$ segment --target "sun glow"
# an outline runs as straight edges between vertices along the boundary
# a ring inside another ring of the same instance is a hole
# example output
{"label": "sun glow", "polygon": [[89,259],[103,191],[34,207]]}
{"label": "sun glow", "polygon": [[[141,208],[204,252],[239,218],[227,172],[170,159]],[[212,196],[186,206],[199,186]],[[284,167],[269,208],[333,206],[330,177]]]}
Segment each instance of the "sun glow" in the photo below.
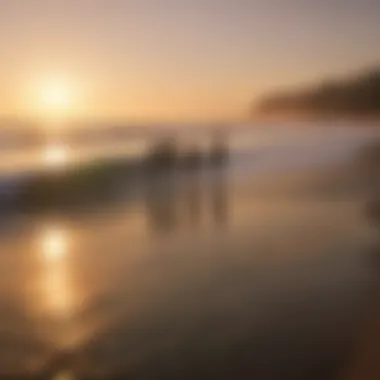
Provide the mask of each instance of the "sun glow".
{"label": "sun glow", "polygon": [[55,79],[45,84],[41,91],[41,99],[42,103],[47,109],[58,110],[66,110],[70,105],[70,89],[67,83],[59,79]]}
{"label": "sun glow", "polygon": [[68,153],[66,148],[62,145],[51,145],[46,148],[43,152],[43,156],[42,157],[44,162],[46,166],[51,167],[57,168],[65,166],[68,160]]}
{"label": "sun glow", "polygon": [[79,108],[79,94],[75,82],[63,76],[50,76],[43,79],[34,80],[31,84],[29,88],[30,93],[28,102],[31,108],[32,113],[42,118],[51,119],[64,120],[72,116],[76,116]]}

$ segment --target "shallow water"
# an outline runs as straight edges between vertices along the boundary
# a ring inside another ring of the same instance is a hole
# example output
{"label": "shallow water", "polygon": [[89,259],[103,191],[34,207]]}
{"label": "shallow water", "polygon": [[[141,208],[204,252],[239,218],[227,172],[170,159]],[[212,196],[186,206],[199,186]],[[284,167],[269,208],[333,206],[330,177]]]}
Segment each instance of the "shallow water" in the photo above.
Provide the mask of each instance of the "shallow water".
{"label": "shallow water", "polygon": [[[380,137],[380,130],[371,126],[362,126],[352,125],[348,126],[316,124],[307,125],[275,125],[271,127],[258,125],[246,126],[237,125],[228,129],[228,145],[233,155],[233,164],[235,169],[247,171],[265,171],[274,169],[330,163],[344,160],[356,149],[368,143],[372,140]],[[61,166],[68,166],[90,161],[96,159],[105,159],[119,157],[139,157],[143,155],[152,142],[161,136],[158,132],[152,136],[143,134],[133,137],[113,137],[112,133],[106,134],[101,138],[93,131],[94,137],[89,131],[87,137],[89,141],[72,141],[68,138],[62,138],[53,136],[43,139],[37,144],[4,144],[9,140],[5,137],[0,138],[0,180],[5,177],[43,170],[55,170]],[[207,152],[213,134],[205,128],[196,128],[190,131],[172,131],[172,136],[178,138],[179,144],[195,144]]]}

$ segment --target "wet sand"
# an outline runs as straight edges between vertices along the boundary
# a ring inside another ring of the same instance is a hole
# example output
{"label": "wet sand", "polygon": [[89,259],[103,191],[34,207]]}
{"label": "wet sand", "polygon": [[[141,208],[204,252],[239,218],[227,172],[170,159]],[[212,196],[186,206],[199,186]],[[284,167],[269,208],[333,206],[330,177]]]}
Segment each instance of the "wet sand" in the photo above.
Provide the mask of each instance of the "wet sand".
{"label": "wet sand", "polygon": [[0,221],[0,353],[0,374],[2,378],[115,379],[336,379],[363,379],[363,366],[376,365],[377,345],[376,324],[380,303],[379,228],[365,210],[368,194],[345,168],[322,167],[268,174],[238,176],[226,169],[190,174],[180,179],[172,178],[165,182],[152,180],[149,189],[133,202],[74,215],[24,215]]}

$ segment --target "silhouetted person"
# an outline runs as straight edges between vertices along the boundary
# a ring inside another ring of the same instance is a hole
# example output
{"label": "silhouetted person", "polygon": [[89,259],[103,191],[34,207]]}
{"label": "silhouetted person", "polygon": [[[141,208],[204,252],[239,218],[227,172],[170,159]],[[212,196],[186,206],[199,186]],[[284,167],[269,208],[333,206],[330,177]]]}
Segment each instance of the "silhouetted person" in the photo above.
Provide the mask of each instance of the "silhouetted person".
{"label": "silhouetted person", "polygon": [[229,153],[225,135],[221,132],[219,132],[214,134],[211,147],[209,160],[210,159],[210,164],[217,166],[221,166],[226,164],[228,160]]}
{"label": "silhouetted person", "polygon": [[211,201],[212,213],[214,221],[216,225],[221,226],[226,225],[228,218],[228,185],[226,175],[226,170],[224,167],[220,167],[215,169],[215,170],[211,175]]}
{"label": "silhouetted person", "polygon": [[202,159],[203,161],[202,153],[198,147],[194,146],[193,146],[185,153],[181,159],[181,168],[186,171],[193,171],[200,170],[202,165]]}
{"label": "silhouetted person", "polygon": [[178,160],[178,156],[177,147],[173,138],[167,137],[155,143],[150,149],[145,160],[145,166],[147,170],[148,175],[160,174],[164,171],[168,171],[173,169],[176,165]]}
{"label": "silhouetted person", "polygon": [[196,227],[200,224],[201,214],[201,181],[200,174],[199,170],[195,169],[187,172],[184,181],[185,183],[183,188],[184,194],[184,207],[185,211],[186,219],[188,219],[192,227]]}
{"label": "silhouetted person", "polygon": [[158,233],[168,232],[174,229],[177,224],[177,218],[175,186],[175,174],[174,170],[177,163],[177,148],[173,139],[167,138],[158,142],[151,148],[145,161],[146,173],[146,199],[147,215],[151,224],[151,228]]}

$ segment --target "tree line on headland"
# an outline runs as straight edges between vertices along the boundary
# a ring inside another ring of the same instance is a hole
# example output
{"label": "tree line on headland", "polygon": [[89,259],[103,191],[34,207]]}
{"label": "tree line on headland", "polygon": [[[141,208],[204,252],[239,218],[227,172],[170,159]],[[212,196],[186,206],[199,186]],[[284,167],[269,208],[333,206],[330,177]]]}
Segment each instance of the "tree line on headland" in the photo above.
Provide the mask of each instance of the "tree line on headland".
{"label": "tree line on headland", "polygon": [[253,116],[258,117],[293,117],[330,118],[339,117],[373,119],[380,119],[380,67],[342,79],[325,81],[316,85],[294,90],[286,91],[266,96],[253,106]]}

